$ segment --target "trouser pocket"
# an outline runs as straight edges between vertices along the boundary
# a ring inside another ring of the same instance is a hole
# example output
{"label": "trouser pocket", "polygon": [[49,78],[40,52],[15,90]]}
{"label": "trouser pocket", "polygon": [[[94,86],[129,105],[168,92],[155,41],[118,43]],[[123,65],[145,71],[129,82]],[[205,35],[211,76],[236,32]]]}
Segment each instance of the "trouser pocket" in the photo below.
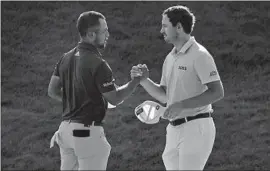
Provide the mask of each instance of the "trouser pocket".
{"label": "trouser pocket", "polygon": [[77,156],[80,157],[85,158],[83,157],[88,157],[94,154],[96,151],[94,148],[94,141],[95,141],[94,137],[91,136],[91,133],[89,129],[73,129],[72,132],[72,136],[74,147],[74,151]]}

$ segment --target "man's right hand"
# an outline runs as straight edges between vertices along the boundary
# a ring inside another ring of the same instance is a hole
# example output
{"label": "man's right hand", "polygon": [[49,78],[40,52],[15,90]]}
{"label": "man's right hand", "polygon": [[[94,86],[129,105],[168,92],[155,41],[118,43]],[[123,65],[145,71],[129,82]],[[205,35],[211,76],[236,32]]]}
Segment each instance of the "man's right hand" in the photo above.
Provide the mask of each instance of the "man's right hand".
{"label": "man's right hand", "polygon": [[138,64],[137,66],[133,66],[130,72],[131,79],[133,79],[137,77],[140,77],[141,81],[145,80],[145,79],[149,78],[149,71],[146,65],[147,64]]}

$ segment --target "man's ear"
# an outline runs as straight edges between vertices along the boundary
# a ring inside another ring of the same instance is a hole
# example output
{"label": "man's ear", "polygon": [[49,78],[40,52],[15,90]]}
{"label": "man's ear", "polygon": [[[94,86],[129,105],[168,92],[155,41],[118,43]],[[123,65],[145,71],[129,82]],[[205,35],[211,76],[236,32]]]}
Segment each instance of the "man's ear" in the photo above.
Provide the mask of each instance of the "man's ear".
{"label": "man's ear", "polygon": [[177,30],[179,31],[183,31],[183,28],[181,23],[179,21],[176,26]]}
{"label": "man's ear", "polygon": [[90,40],[95,40],[96,36],[96,33],[92,31],[88,31],[86,35]]}

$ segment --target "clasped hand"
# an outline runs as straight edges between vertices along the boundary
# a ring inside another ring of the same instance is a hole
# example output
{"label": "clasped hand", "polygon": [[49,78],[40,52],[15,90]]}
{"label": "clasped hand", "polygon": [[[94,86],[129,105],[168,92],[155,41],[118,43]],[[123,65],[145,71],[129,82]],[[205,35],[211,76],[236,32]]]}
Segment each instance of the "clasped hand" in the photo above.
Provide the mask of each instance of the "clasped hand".
{"label": "clasped hand", "polygon": [[139,77],[140,79],[140,81],[142,81],[148,78],[149,78],[149,71],[147,65],[145,64],[141,65],[143,64],[138,64],[137,66],[133,66],[130,72],[130,76],[132,80],[135,78]]}
{"label": "clasped hand", "polygon": [[[148,78],[149,78],[149,72],[148,68],[146,64],[138,64],[137,66],[133,66],[130,72],[130,76],[132,80],[135,79],[139,78],[140,79],[140,83]],[[163,116],[161,116],[165,119],[173,119],[175,118],[182,112],[183,108],[183,104],[180,102],[176,102],[178,103],[171,104],[165,111]]]}

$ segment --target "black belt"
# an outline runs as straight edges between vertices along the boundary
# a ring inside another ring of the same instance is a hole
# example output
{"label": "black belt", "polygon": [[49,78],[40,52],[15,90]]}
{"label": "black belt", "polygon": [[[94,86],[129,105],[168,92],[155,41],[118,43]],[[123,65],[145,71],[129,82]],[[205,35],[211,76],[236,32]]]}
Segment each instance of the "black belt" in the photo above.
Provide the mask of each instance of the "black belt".
{"label": "black belt", "polygon": [[174,126],[180,125],[189,121],[202,118],[206,118],[211,117],[211,113],[203,113],[199,114],[195,116],[189,116],[184,118],[173,120],[175,121],[170,121],[170,124]]}
{"label": "black belt", "polygon": [[77,123],[84,124],[85,127],[89,127],[93,125],[96,126],[101,126],[104,124],[100,121],[94,121],[91,123],[83,123],[83,122],[79,120],[74,120],[71,119],[67,120],[63,120],[70,123]]}

